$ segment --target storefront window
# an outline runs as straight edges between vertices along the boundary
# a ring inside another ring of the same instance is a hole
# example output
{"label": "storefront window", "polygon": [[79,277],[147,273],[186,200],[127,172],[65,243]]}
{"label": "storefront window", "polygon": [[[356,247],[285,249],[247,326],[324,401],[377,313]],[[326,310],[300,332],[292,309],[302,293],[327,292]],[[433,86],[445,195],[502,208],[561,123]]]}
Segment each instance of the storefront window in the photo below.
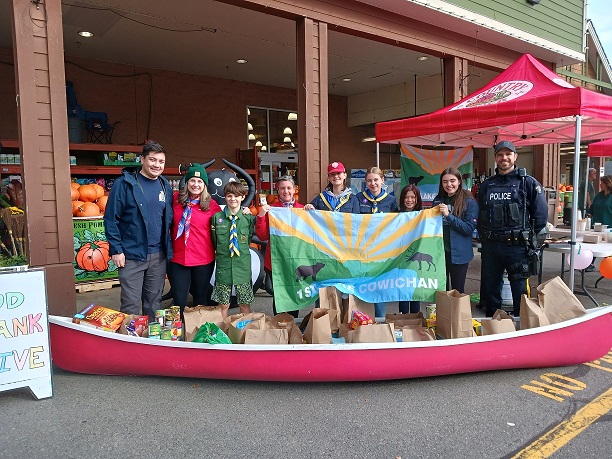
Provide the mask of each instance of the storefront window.
{"label": "storefront window", "polygon": [[249,149],[257,147],[258,151],[273,153],[282,152],[290,152],[297,151],[297,116],[296,112],[257,107],[247,107],[247,144]]}

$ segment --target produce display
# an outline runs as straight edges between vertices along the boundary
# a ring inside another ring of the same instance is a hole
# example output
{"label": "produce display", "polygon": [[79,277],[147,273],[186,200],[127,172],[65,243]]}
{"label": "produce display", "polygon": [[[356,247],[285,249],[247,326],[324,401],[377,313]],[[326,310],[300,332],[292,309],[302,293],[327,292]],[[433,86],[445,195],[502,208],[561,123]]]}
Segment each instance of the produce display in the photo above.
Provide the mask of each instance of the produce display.
{"label": "produce display", "polygon": [[73,216],[78,217],[93,217],[103,215],[108,197],[107,192],[103,186],[98,183],[85,183],[83,184],[76,182],[71,182],[71,190],[72,208]]}
{"label": "produce display", "polygon": [[0,267],[7,266],[23,265],[27,263],[25,236],[26,224],[24,210],[24,199],[22,183],[19,179],[12,178],[3,182],[4,192],[0,194]]}

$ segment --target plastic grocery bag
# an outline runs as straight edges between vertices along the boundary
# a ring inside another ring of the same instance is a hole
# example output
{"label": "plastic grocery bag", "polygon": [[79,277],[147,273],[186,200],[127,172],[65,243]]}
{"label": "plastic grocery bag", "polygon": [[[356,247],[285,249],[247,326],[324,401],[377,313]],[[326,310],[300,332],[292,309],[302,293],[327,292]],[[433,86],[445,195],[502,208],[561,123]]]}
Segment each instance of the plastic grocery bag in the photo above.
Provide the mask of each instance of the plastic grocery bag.
{"label": "plastic grocery bag", "polygon": [[197,332],[192,341],[200,343],[217,344],[232,344],[230,338],[215,324],[210,322],[206,322],[199,328]]}

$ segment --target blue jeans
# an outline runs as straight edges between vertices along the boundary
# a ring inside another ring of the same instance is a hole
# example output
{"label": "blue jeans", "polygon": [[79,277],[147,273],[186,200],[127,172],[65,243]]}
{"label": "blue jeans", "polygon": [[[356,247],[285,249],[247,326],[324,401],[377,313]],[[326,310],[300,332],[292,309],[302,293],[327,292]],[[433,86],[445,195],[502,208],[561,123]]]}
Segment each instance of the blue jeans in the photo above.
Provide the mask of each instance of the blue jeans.
{"label": "blue jeans", "polygon": [[375,303],[375,317],[385,317],[386,313],[386,303]]}
{"label": "blue jeans", "polygon": [[480,296],[481,306],[486,307],[486,316],[491,318],[496,309],[500,309],[502,304],[501,292],[503,283],[503,276],[504,270],[508,271],[513,301],[514,316],[519,316],[520,310],[520,301],[521,295],[527,293],[526,282],[526,278],[513,279],[510,267],[515,264],[525,261],[527,257],[527,252],[525,247],[519,246],[508,246],[505,242],[491,241],[483,241],[481,252],[481,289]]}
{"label": "blue jeans", "polygon": [[408,313],[416,313],[420,312],[420,302],[418,301],[399,301],[399,312],[403,314]]}

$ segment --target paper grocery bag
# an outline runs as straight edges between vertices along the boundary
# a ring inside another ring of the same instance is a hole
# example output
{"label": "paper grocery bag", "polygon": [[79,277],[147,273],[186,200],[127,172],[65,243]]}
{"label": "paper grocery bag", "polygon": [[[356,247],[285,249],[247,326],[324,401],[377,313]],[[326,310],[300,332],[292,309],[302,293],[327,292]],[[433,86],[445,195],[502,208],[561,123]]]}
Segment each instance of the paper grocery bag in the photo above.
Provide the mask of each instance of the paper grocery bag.
{"label": "paper grocery bag", "polygon": [[332,335],[329,311],[328,309],[316,308],[311,311],[309,320],[304,333],[304,338],[308,344],[330,344]]}
{"label": "paper grocery bag", "polygon": [[395,327],[397,328],[412,327],[410,328],[425,327],[426,323],[423,313],[420,311],[417,313],[393,314],[386,314],[385,319],[386,323],[394,323]]}
{"label": "paper grocery bag", "polygon": [[516,329],[513,318],[503,310],[499,309],[494,313],[492,318],[487,318],[481,319],[482,336],[516,331]]}
{"label": "paper grocery bag", "polygon": [[346,302],[346,306],[343,311],[342,319],[342,323],[348,323],[352,318],[352,311],[357,310],[367,315],[373,319],[375,318],[375,309],[374,304],[368,303],[353,295],[349,294]]}
{"label": "paper grocery bag", "polygon": [[254,329],[250,328],[245,330],[244,339],[244,344],[260,344],[271,345],[288,344],[288,338],[289,334],[287,329],[276,329],[272,328],[264,329]]}
{"label": "paper grocery bag", "polygon": [[210,306],[197,306],[193,307],[186,307],[183,312],[184,322],[185,341],[192,341],[201,325],[208,322],[214,323],[222,328],[223,320],[223,316],[221,310],[218,306],[214,307]]}
{"label": "paper grocery bag", "polygon": [[394,325],[387,323],[381,323],[377,324],[371,324],[358,326],[355,330],[349,330],[348,333],[351,343],[386,343],[395,342],[394,329]]}
{"label": "paper grocery bag", "polygon": [[475,335],[472,325],[472,316],[470,299],[469,295],[460,293],[455,289],[450,291],[435,291],[436,304],[437,334],[446,339],[455,338],[471,337]]}
{"label": "paper grocery bag", "polygon": [[537,299],[531,299],[524,294],[521,295],[520,314],[520,326],[521,330],[547,325],[550,323],[541,305]]}
{"label": "paper grocery bag", "polygon": [[[227,329],[227,333],[233,344],[244,344],[246,330],[251,329],[256,329],[260,330],[265,328],[265,313],[248,313],[246,314],[239,314],[226,318]],[[237,318],[233,318],[228,323],[227,319],[237,316]]]}
{"label": "paper grocery bag", "polygon": [[288,344],[303,344],[303,336],[298,326],[295,322],[293,316],[287,313],[282,313],[266,320],[266,328],[279,329],[283,329],[287,331],[288,335]]}
{"label": "paper grocery bag", "polygon": [[537,288],[539,302],[543,309],[550,324],[558,323],[567,320],[585,315],[587,312],[582,304],[563,281],[559,276],[554,278],[540,284]]}
{"label": "paper grocery bag", "polygon": [[327,309],[329,310],[330,320],[332,331],[338,330],[341,322],[342,312],[342,294],[335,286],[329,286],[325,287],[319,288],[319,308]]}
{"label": "paper grocery bag", "polygon": [[402,328],[402,341],[405,342],[431,341],[435,340],[435,334],[432,330],[425,327],[417,327],[415,328]]}

